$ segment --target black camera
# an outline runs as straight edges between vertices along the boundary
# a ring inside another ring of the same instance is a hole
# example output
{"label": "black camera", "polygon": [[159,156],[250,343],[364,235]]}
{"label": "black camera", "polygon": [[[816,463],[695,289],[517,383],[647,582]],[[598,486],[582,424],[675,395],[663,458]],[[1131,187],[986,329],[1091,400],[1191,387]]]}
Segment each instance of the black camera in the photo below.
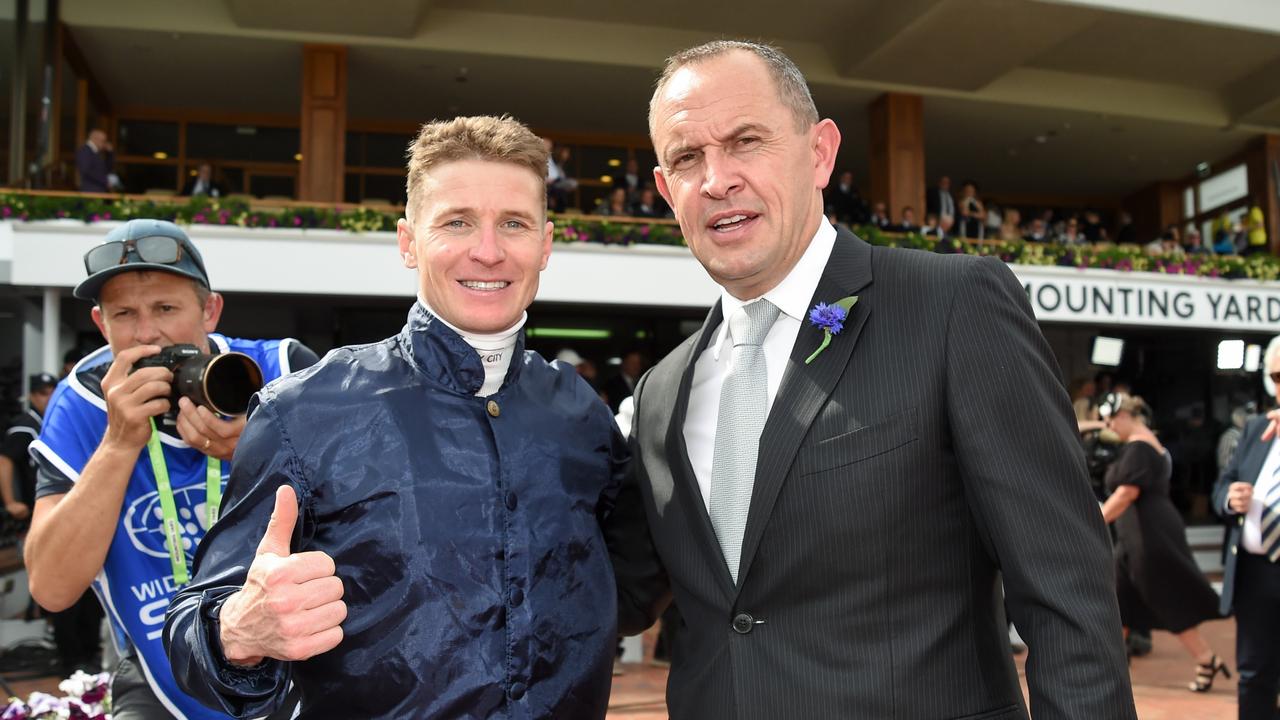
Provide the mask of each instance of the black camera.
{"label": "black camera", "polygon": [[214,355],[203,354],[195,345],[179,344],[162,348],[158,354],[140,359],[133,367],[134,371],[148,367],[165,367],[174,374],[170,397],[171,407],[165,418],[175,418],[178,412],[178,399],[183,396],[219,415],[226,416],[243,415],[247,411],[251,398],[263,385],[262,370],[252,358],[242,353],[231,352]]}

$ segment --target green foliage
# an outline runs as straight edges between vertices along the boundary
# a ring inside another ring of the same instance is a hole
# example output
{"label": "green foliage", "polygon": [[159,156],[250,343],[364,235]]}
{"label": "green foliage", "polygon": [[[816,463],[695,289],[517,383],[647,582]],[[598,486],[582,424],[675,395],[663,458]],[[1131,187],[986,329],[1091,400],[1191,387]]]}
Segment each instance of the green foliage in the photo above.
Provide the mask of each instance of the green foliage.
{"label": "green foliage", "polygon": [[[89,223],[137,218],[157,218],[190,225],[217,225],[259,228],[333,229],[359,233],[395,230],[400,212],[367,207],[258,207],[240,199],[184,198],[165,199],[109,198],[34,195],[0,190],[0,221],[35,221],[69,218]],[[1273,280],[1280,278],[1280,259],[1270,255],[1239,256],[1162,254],[1153,256],[1134,246],[1099,247],[1016,241],[967,242],[953,237],[941,241],[916,234],[888,234],[873,226],[855,227],[855,233],[873,245],[908,248],[932,252],[996,256],[1008,263],[1153,272],[1195,276]],[[579,216],[554,217],[555,241],[569,243],[585,242],[612,245],[685,245],[679,227],[668,223],[622,222],[608,218],[590,218]]]}

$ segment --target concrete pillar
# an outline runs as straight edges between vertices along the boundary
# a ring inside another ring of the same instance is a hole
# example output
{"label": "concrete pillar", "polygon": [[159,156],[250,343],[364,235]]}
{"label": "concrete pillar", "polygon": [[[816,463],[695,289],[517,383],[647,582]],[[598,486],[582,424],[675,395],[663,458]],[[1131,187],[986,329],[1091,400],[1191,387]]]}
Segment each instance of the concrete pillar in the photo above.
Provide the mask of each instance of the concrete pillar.
{"label": "concrete pillar", "polygon": [[923,221],[925,202],[925,157],[923,127],[923,100],[921,96],[901,93],[887,93],[874,100],[869,109],[870,145],[870,201],[886,203],[887,214],[893,221],[900,221],[901,210],[906,206],[914,207],[917,222]]}
{"label": "concrete pillar", "polygon": [[323,202],[342,202],[344,186],[347,79],[347,55],[345,46],[309,45],[303,47],[300,151],[302,155],[299,176],[298,195],[300,200]]}
{"label": "concrete pillar", "polygon": [[61,297],[58,289],[46,288],[43,292],[42,337],[42,351],[41,370],[59,377],[61,370],[61,354],[59,350],[59,340],[61,320],[60,315],[60,303]]}

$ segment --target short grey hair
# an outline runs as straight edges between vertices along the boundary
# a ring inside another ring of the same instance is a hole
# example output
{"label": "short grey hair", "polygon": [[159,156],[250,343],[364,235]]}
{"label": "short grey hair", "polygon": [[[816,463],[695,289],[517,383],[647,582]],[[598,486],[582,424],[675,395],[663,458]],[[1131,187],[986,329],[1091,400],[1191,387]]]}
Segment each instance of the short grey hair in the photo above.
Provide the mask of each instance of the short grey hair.
{"label": "short grey hair", "polygon": [[654,123],[654,112],[659,96],[670,79],[681,68],[716,58],[734,51],[744,51],[754,55],[763,61],[772,78],[780,100],[791,110],[798,130],[804,131],[819,121],[819,116],[807,83],[802,73],[792,60],[777,47],[765,43],[737,40],[717,40],[683,50],[667,58],[662,71],[656,83],[649,107],[649,124],[651,136]]}

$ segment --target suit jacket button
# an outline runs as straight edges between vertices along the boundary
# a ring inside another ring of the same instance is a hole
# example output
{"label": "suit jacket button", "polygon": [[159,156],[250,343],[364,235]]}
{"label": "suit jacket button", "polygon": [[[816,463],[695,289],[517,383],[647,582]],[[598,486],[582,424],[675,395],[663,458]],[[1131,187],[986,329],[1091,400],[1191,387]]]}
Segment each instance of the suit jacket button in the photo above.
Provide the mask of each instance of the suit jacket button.
{"label": "suit jacket button", "polygon": [[737,614],[732,621],[732,629],[736,632],[744,635],[749,633],[753,630],[755,622],[753,616],[745,612]]}
{"label": "suit jacket button", "polygon": [[525,696],[527,688],[523,683],[516,682],[511,685],[508,693],[511,700],[515,701],[519,701]]}
{"label": "suit jacket button", "polygon": [[489,400],[486,405],[487,412],[492,417],[497,418],[500,414],[500,408],[497,402],[493,400]]}
{"label": "suit jacket button", "polygon": [[1238,553],[1238,546],[1232,546],[1231,551],[1233,555],[1237,555]]}

